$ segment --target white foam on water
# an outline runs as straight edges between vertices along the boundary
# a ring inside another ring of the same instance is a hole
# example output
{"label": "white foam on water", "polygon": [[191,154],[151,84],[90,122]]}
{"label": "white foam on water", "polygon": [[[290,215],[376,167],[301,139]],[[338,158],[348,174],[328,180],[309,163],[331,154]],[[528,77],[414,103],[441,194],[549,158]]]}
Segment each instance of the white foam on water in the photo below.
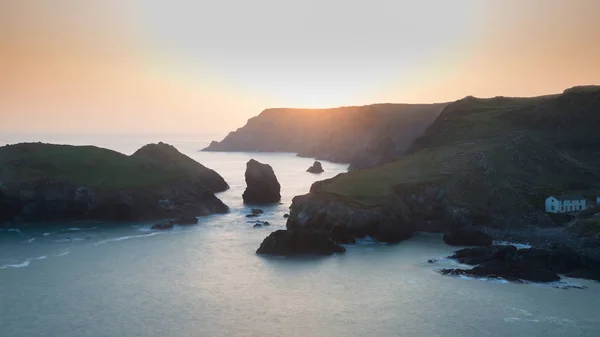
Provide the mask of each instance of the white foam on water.
{"label": "white foam on water", "polygon": [[517,243],[506,241],[494,241],[493,244],[495,245],[506,246],[510,245],[514,246],[518,249],[525,249],[532,248],[532,246],[528,244]]}
{"label": "white foam on water", "polygon": [[33,259],[37,260],[42,260],[47,258],[47,256],[45,255],[40,256]]}
{"label": "white foam on water", "polygon": [[0,265],[0,269],[13,268],[21,268],[29,266],[30,264],[31,259],[28,259],[23,262],[18,264],[8,264],[1,266]]}
{"label": "white foam on water", "polygon": [[54,255],[57,257],[60,257],[68,255],[70,252],[70,250],[67,250],[65,251]]}
{"label": "white foam on water", "polygon": [[45,236],[49,236],[51,234],[49,233],[44,233],[41,235]]}
{"label": "white foam on water", "polygon": [[462,280],[467,280],[482,281],[487,283],[500,284],[507,284],[512,283],[504,279],[500,278],[496,278],[478,277],[462,275],[455,276],[455,277]]}
{"label": "white foam on water", "polygon": [[91,227],[87,228],[68,228],[67,231],[82,231],[98,229],[98,227]]}
{"label": "white foam on water", "polygon": [[15,232],[20,233],[22,232],[18,229],[17,229],[10,228],[5,231],[10,232]]}
{"label": "white foam on water", "polygon": [[35,241],[35,237],[30,239],[26,242],[31,243]]}
{"label": "white foam on water", "polygon": [[152,232],[155,230],[153,230],[149,227],[133,226],[137,228],[136,232]]}
{"label": "white foam on water", "polygon": [[120,237],[112,239],[109,239],[97,242],[95,245],[96,246],[107,243],[111,242],[115,242],[132,239],[139,238],[148,237],[160,234],[163,234],[158,232],[157,232],[154,232],[146,234]]}
{"label": "white foam on water", "polygon": [[371,237],[369,236],[365,236],[367,237],[357,239],[355,244],[360,245],[367,245],[380,244],[384,244],[386,243],[377,241]]}

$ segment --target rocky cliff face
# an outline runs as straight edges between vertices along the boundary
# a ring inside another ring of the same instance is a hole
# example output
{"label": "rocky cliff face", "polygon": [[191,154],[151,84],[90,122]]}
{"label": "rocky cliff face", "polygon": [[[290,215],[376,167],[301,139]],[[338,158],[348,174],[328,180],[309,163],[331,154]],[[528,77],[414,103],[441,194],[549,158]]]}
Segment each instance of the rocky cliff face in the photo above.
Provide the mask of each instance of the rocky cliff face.
{"label": "rocky cliff face", "polygon": [[46,144],[18,144],[0,148],[0,225],[12,222],[11,226],[37,221],[66,220],[94,220],[127,221],[189,216],[197,216],[227,212],[228,208],[213,193],[211,189],[221,189],[227,186],[220,176],[214,178],[214,172],[195,162],[168,145],[162,143],[146,146],[131,157],[112,151],[95,147],[62,146]]}
{"label": "rocky cliff face", "polygon": [[213,141],[204,151],[248,151],[271,152],[296,152],[300,156],[351,164],[351,169],[370,167],[396,159],[404,153],[410,145],[438,115],[446,104],[377,104],[368,106],[327,109],[267,109],[258,116],[250,119],[245,126],[231,133],[220,142]]}
{"label": "rocky cliff face", "polygon": [[12,222],[13,226],[29,222],[61,220],[94,220],[117,221],[134,221],[176,217],[183,216],[201,216],[218,213],[227,213],[228,207],[211,192],[207,189],[201,181],[187,178],[183,178],[153,187],[103,190],[81,186],[77,186],[65,181],[39,180],[4,184],[0,191],[0,207],[2,215],[1,222]]}
{"label": "rocky cliff face", "polygon": [[600,87],[572,88],[560,95],[530,98],[506,98],[480,99],[469,97],[449,105],[403,157],[395,162],[368,170],[352,171],[313,185],[308,195],[296,198],[292,204],[288,227],[294,228],[315,226],[325,231],[337,223],[367,228],[371,228],[381,210],[392,210],[395,226],[405,227],[407,223],[419,230],[432,231],[445,231],[454,228],[475,225],[502,228],[524,228],[528,226],[550,226],[555,224],[544,212],[543,201],[548,194],[571,192],[596,195],[600,189],[600,133],[596,131],[600,122]]}

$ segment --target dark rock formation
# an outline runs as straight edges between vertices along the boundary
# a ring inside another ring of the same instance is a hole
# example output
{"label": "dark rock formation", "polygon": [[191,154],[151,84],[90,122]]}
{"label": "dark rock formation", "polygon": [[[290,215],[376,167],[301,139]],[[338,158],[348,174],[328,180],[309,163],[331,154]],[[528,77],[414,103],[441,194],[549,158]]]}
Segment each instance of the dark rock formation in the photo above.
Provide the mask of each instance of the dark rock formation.
{"label": "dark rock formation", "polygon": [[262,227],[265,226],[270,226],[270,223],[266,221],[256,221],[253,227],[256,228]]}
{"label": "dark rock formation", "polygon": [[264,213],[265,212],[261,209],[252,209],[250,214],[248,214],[245,216],[249,218],[253,217],[257,217]]}
{"label": "dark rock formation", "polygon": [[515,246],[486,246],[459,250],[451,257],[464,264],[477,265],[471,269],[447,269],[439,271],[446,275],[463,275],[479,277],[501,278],[511,281],[553,282],[560,279],[559,274],[563,274],[569,277],[591,279],[600,281],[600,262],[579,254],[570,249],[562,247],[555,247],[551,249],[542,249],[534,248],[517,250]]}
{"label": "dark rock formation", "polygon": [[283,215],[283,218],[287,218],[285,219],[289,218],[289,213],[288,215],[287,213]]}
{"label": "dark rock formation", "polygon": [[270,234],[262,243],[256,253],[261,254],[287,256],[300,255],[328,255],[345,252],[345,248],[334,243],[330,239],[323,235],[312,233],[305,233],[287,230],[279,230]]}
{"label": "dark rock formation", "polygon": [[492,238],[488,235],[478,230],[474,229],[466,228],[468,229],[460,229],[451,231],[444,234],[443,239],[446,244],[456,246],[487,246],[492,244]]}
{"label": "dark rock formation", "polygon": [[194,225],[198,223],[198,219],[196,217],[190,216],[185,216],[173,220],[165,221],[159,223],[152,226],[151,229],[156,230],[164,230],[171,229],[176,225]]}
{"label": "dark rock formation", "polygon": [[480,247],[463,249],[455,252],[455,254],[450,257],[463,264],[476,265],[495,259],[516,259],[517,249],[515,246],[484,246]]}
{"label": "dark rock formation", "polygon": [[535,282],[552,282],[560,280],[560,277],[555,273],[549,270],[537,269],[530,264],[524,261],[516,261],[492,260],[469,270],[455,269],[446,269],[441,271],[442,274],[447,275],[463,275],[476,277],[499,278],[514,282],[528,281]]}
{"label": "dark rock formation", "polygon": [[319,161],[315,161],[312,166],[307,169],[307,172],[312,173],[320,173],[324,172],[322,165]]}
{"label": "dark rock formation", "polygon": [[278,202],[281,198],[280,191],[280,185],[271,166],[267,164],[263,164],[253,159],[247,162],[245,177],[247,187],[243,194],[243,199],[246,204],[266,204]]}

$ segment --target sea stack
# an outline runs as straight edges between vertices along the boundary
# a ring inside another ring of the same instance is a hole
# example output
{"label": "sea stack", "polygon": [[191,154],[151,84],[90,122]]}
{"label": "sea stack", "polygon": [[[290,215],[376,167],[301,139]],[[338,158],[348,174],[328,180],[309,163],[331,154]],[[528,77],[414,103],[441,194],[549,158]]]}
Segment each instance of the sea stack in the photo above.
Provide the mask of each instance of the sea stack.
{"label": "sea stack", "polygon": [[307,172],[312,173],[320,173],[324,172],[324,171],[320,162],[319,161],[315,161],[312,166],[307,169]]}
{"label": "sea stack", "polygon": [[244,203],[249,204],[266,204],[278,202],[281,198],[280,191],[280,185],[271,166],[270,165],[261,163],[253,159],[252,159],[246,163],[245,181],[246,180],[247,187],[243,194]]}

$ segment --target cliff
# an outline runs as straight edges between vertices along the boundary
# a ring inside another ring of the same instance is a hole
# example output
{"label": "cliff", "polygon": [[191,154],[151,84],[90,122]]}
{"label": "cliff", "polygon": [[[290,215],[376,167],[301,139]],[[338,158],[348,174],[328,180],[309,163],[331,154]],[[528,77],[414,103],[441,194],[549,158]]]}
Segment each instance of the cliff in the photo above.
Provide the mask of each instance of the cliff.
{"label": "cliff", "polygon": [[397,159],[407,150],[413,140],[420,135],[439,114],[446,104],[377,104],[365,106],[345,107],[329,109],[267,109],[257,116],[249,120],[245,126],[229,134],[220,142],[213,141],[204,151],[247,151],[270,152],[295,152],[300,156],[351,164],[351,169],[371,167]]}
{"label": "cliff", "polygon": [[127,221],[164,218],[188,215],[196,216],[227,212],[228,208],[212,192],[229,188],[224,180],[216,173],[182,154],[173,147],[163,143],[147,145],[130,157],[117,152],[92,146],[73,146],[36,143],[26,143],[0,147],[0,224],[10,222],[14,224],[32,221],[71,220],[96,220]]}
{"label": "cliff", "polygon": [[[352,171],[314,184],[309,194],[294,199],[287,226],[296,228],[313,224],[326,231],[335,224],[345,226],[348,214],[363,214],[365,209],[382,209],[393,215],[395,226],[416,228],[420,230],[443,231],[455,227],[474,225],[502,228],[523,228],[530,225],[545,226],[554,224],[544,213],[543,201],[548,194],[574,192],[592,195],[600,191],[600,87],[575,87],[559,95],[528,98],[513,98],[499,97],[488,99],[468,97],[448,105],[439,116],[413,144],[404,156],[397,161],[371,169]],[[351,210],[340,211],[341,207],[330,208],[332,199],[343,200],[344,207]],[[381,222],[371,211],[368,222]]]}

